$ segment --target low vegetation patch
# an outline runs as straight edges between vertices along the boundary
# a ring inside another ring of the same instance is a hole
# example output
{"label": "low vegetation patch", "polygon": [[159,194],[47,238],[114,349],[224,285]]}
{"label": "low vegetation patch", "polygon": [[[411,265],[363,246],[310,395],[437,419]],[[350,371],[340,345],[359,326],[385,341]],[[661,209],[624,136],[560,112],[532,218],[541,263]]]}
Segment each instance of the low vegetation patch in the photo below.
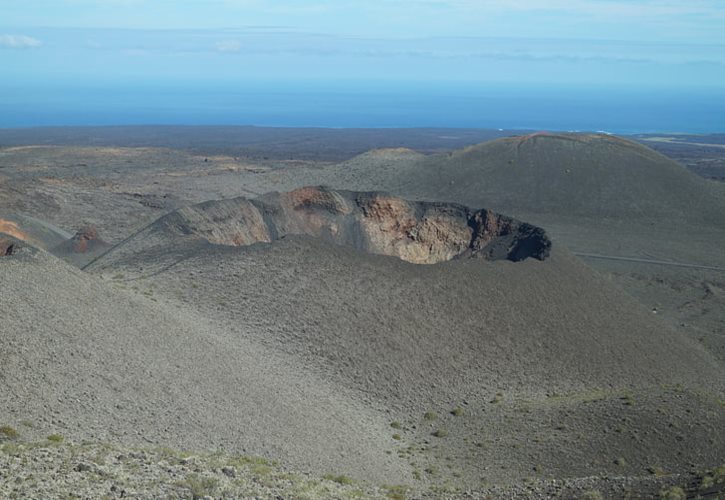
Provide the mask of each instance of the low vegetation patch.
{"label": "low vegetation patch", "polygon": [[16,439],[19,435],[16,429],[12,427],[6,425],[4,426],[0,426],[0,438],[12,439]]}
{"label": "low vegetation patch", "polygon": [[409,491],[408,487],[400,485],[389,485],[384,487],[385,490],[387,490],[387,495],[389,499],[394,500],[405,500],[407,497]]}
{"label": "low vegetation patch", "polygon": [[61,443],[64,441],[64,437],[60,435],[56,434],[52,434],[48,436],[47,435],[47,440],[53,443]]}
{"label": "low vegetation patch", "polygon": [[195,499],[198,498],[202,498],[208,496],[213,496],[218,486],[219,482],[216,478],[205,477],[194,474],[188,477],[179,485],[189,490]]}
{"label": "low vegetation patch", "polygon": [[725,484],[725,465],[722,465],[704,475],[702,481],[701,485],[701,489],[708,489],[714,486],[718,485]]}
{"label": "low vegetation patch", "polygon": [[672,486],[661,491],[660,496],[662,500],[686,500],[687,496],[685,492],[682,487],[676,486]]}
{"label": "low vegetation patch", "polygon": [[[51,447],[46,440],[39,442],[23,442],[16,440],[0,444],[0,498],[142,498],[290,498],[299,499],[336,498],[344,499],[363,498],[405,498],[404,487],[375,486],[358,483],[348,476],[338,474],[314,477],[308,474],[297,474],[275,467],[273,462],[263,458],[228,455],[224,452],[204,453],[189,453],[166,448],[131,448],[102,444],[77,444],[60,439]],[[76,472],[69,481],[65,479],[69,470]]]}
{"label": "low vegetation patch", "polygon": [[423,417],[425,421],[433,421],[437,420],[438,416],[435,412],[431,411],[429,411],[425,413]]}
{"label": "low vegetation patch", "polygon": [[604,498],[602,494],[598,491],[594,490],[591,490],[584,492],[581,497],[581,500],[604,500]]}
{"label": "low vegetation patch", "polygon": [[661,467],[655,466],[651,466],[647,468],[648,472],[653,475],[659,477],[666,475],[666,472]]}
{"label": "low vegetation patch", "polygon": [[347,476],[343,475],[339,475],[327,474],[323,478],[327,480],[332,481],[339,484],[346,485],[351,485],[355,483],[353,479]]}

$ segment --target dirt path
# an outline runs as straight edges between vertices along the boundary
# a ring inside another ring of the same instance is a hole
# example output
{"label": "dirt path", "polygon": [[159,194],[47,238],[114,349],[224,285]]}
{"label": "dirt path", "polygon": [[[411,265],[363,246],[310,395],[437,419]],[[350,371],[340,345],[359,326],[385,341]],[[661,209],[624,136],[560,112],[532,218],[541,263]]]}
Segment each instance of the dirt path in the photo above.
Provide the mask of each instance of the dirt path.
{"label": "dirt path", "polygon": [[713,270],[716,271],[725,272],[725,268],[722,267],[708,266],[696,264],[647,259],[632,257],[627,257],[604,255],[588,253],[580,253],[574,252],[575,255],[579,257],[587,258],[622,261],[644,263],[669,266],[699,269]]}

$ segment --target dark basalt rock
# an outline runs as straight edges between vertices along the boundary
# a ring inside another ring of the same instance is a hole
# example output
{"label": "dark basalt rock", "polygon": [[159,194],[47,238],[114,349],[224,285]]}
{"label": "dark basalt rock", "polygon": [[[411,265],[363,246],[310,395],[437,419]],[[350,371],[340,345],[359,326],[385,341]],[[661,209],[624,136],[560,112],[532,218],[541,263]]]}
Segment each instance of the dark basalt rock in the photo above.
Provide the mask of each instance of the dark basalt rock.
{"label": "dark basalt rock", "polygon": [[15,242],[8,239],[0,239],[0,256],[9,256],[14,254],[16,248]]}

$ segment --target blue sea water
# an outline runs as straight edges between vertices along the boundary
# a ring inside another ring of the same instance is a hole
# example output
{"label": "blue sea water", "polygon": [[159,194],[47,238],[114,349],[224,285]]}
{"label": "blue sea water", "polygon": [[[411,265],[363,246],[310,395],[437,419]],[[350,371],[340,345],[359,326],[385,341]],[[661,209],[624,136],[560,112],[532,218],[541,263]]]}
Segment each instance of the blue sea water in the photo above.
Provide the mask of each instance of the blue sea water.
{"label": "blue sea water", "polygon": [[228,125],[344,127],[460,127],[483,128],[606,131],[614,133],[668,132],[705,133],[725,131],[725,89],[680,89],[664,88],[644,89],[488,84],[433,84],[321,82],[294,82],[222,84],[112,82],[104,84],[36,83],[29,84],[0,83],[0,127],[80,125],[174,124],[197,125],[211,124]]}

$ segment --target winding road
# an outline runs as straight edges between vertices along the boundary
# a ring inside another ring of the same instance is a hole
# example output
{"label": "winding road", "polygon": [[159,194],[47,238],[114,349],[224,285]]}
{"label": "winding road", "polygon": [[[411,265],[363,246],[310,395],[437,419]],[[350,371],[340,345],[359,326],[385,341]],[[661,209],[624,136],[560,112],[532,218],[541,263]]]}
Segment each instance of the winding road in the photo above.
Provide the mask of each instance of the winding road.
{"label": "winding road", "polygon": [[632,257],[625,257],[585,253],[574,252],[575,256],[586,258],[620,261],[643,263],[676,267],[711,270],[725,272],[725,267],[708,266],[695,264],[676,262]]}

